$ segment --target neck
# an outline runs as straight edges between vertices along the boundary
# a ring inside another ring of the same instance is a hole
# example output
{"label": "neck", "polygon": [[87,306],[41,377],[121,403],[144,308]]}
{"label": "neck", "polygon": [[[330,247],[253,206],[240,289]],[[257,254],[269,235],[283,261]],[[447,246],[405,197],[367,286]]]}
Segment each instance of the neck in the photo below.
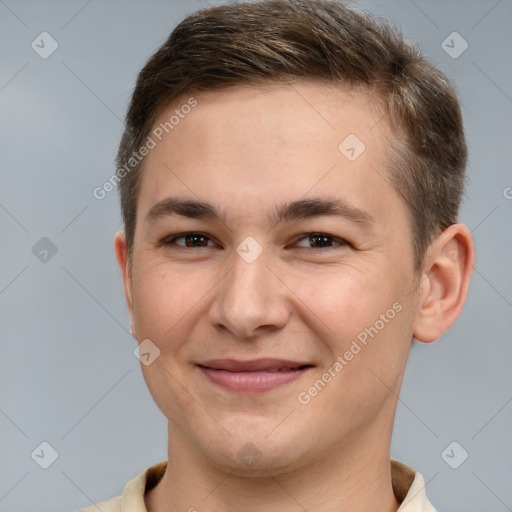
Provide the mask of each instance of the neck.
{"label": "neck", "polygon": [[309,464],[287,470],[266,471],[255,476],[241,475],[232,470],[217,467],[192,450],[185,439],[170,429],[167,472],[157,486],[146,495],[147,512],[193,511],[225,512],[235,510],[251,512],[314,510],[318,512],[368,512],[376,510],[383,512],[396,512],[399,506],[392,490],[388,431],[376,435],[370,431],[362,438],[346,440],[343,445]]}

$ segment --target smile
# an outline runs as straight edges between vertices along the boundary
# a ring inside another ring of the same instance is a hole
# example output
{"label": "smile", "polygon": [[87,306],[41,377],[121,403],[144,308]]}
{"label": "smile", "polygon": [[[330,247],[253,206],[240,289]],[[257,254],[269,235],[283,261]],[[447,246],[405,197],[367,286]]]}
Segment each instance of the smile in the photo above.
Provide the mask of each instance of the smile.
{"label": "smile", "polygon": [[227,390],[237,392],[265,392],[295,381],[314,366],[306,363],[274,359],[263,359],[248,361],[241,361],[230,359],[219,359],[205,362],[197,365],[203,374],[213,383]]}

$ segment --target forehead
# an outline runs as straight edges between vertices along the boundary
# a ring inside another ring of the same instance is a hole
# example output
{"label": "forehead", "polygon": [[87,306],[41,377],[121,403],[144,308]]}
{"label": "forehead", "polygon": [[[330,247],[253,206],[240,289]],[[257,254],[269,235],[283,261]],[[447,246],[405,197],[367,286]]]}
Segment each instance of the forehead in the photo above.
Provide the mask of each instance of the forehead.
{"label": "forehead", "polygon": [[156,144],[146,158],[140,190],[138,217],[167,195],[202,198],[210,201],[229,199],[230,204],[241,216],[255,209],[304,196],[311,192],[316,196],[338,192],[351,200],[357,206],[383,198],[401,201],[387,182],[388,143],[390,131],[386,120],[376,106],[375,98],[367,90],[347,90],[342,87],[312,82],[297,81],[286,85],[247,86],[183,97],[161,112],[150,134]]}

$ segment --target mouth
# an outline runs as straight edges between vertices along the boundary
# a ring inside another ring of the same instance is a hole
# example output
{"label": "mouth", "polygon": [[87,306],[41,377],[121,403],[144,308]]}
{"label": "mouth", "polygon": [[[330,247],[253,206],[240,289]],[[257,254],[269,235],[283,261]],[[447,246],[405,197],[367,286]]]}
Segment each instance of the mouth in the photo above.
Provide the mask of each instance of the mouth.
{"label": "mouth", "polygon": [[263,359],[244,361],[229,359],[217,359],[203,362],[197,365],[203,374],[207,377],[209,381],[227,390],[238,392],[265,392],[292,382],[299,378],[315,366],[309,363],[278,359]]}

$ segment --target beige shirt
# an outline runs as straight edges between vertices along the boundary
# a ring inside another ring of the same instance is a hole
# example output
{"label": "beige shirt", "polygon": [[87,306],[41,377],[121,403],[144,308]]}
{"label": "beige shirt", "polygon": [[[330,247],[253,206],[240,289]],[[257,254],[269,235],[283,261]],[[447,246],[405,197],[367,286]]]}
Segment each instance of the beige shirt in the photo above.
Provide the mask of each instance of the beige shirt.
{"label": "beige shirt", "polygon": [[[167,466],[167,461],[163,461],[148,468],[134,479],[127,483],[121,496],[97,504],[79,511],[80,512],[147,512],[144,500],[144,494],[158,483],[164,474]],[[391,460],[391,466],[393,490],[398,501],[401,505],[397,512],[437,512],[427,499],[423,477],[412,469],[399,461]]]}

